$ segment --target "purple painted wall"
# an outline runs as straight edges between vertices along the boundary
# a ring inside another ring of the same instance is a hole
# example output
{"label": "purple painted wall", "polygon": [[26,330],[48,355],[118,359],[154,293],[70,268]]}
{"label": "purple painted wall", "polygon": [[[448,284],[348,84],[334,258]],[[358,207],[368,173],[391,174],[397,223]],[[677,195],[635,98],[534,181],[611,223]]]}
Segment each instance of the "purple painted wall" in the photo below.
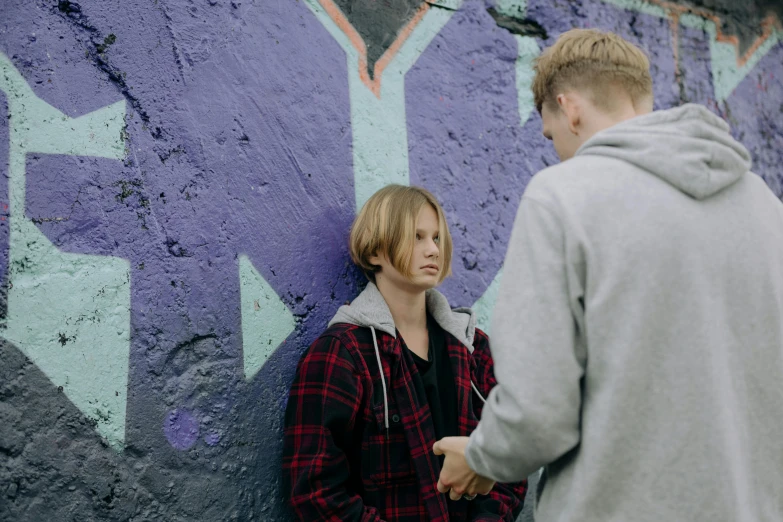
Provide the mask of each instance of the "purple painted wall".
{"label": "purple painted wall", "polygon": [[[345,237],[355,212],[351,113],[346,53],[303,0],[280,2],[243,0],[47,1],[4,0],[0,25],[0,47],[39,98],[73,118],[125,99],[127,157],[122,161],[82,156],[27,154],[25,214],[60,251],[126,258],[130,263],[130,355],[124,447],[118,452],[103,442],[90,421],[13,343],[0,341],[0,520],[288,520],[279,473],[282,411],[297,360],[337,308],[358,293],[362,279],[348,261]],[[405,75],[405,106],[411,182],[432,189],[444,204],[455,239],[454,276],[443,285],[453,305],[471,305],[485,293],[500,267],[519,198],[532,174],[557,160],[535,113],[520,126],[516,71],[518,39],[489,15],[490,1],[465,0]],[[547,33],[546,45],[568,28],[594,26],[613,30],[646,48],[652,60],[657,109],[689,101],[704,103],[731,123],[735,134],[753,153],[756,171],[783,197],[783,45],[776,39],[725,101],[715,97],[710,35],[701,29],[680,25],[674,49],[670,19],[620,7],[606,0],[529,0],[526,15]],[[238,257],[244,253],[297,319],[294,331],[251,380],[243,379]],[[5,109],[0,124],[0,219],[7,195],[8,123]],[[0,220],[0,284],[5,284],[8,237],[5,221]],[[52,215],[69,217],[63,221],[40,220]]]}

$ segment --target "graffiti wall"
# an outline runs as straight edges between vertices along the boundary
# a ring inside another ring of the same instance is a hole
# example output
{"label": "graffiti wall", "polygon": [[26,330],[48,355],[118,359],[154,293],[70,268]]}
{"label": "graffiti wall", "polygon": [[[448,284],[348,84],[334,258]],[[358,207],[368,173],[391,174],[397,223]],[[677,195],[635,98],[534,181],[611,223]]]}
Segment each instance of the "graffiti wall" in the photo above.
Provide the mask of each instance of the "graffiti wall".
{"label": "graffiti wall", "polygon": [[340,305],[358,295],[363,280],[349,262],[345,235],[358,207],[378,188],[391,182],[425,185],[443,202],[455,241],[454,274],[442,287],[454,306],[474,305],[487,326],[516,207],[527,182],[539,170],[558,160],[545,138],[529,90],[532,60],[562,32],[575,26],[611,29],[642,46],[651,58],[657,109],[698,101],[726,119],[752,153],[756,172],[783,197],[783,15],[779,2],[713,0],[396,0],[138,0],[3,0],[0,25],[0,520],[291,520],[283,500],[279,471],[282,412],[297,360]]}

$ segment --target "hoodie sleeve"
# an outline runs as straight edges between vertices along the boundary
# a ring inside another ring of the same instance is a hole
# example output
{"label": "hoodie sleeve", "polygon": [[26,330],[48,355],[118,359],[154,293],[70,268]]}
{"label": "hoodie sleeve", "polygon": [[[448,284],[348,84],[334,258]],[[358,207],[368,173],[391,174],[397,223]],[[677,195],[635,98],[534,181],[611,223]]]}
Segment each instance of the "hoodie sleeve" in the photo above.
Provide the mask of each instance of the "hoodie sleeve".
{"label": "hoodie sleeve", "polygon": [[480,423],[471,436],[466,451],[466,458],[472,469],[499,482],[520,481],[542,466],[554,461],[577,445],[580,439],[581,378],[584,372],[585,358],[577,343],[577,321],[573,312],[582,297],[574,265],[566,259],[566,235],[557,214],[538,201],[525,197],[521,202],[511,236],[498,297],[493,314],[491,350],[498,384],[491,392],[484,407]]}
{"label": "hoodie sleeve", "polygon": [[315,520],[338,522],[348,521],[382,522],[375,509],[364,505],[360,496],[349,492],[346,486],[350,473],[348,458],[342,448],[348,444],[359,413],[362,394],[362,384],[353,364],[352,357],[339,340],[330,336],[323,336],[315,341],[300,361],[290,392],[285,415],[283,454],[283,474],[290,491],[289,499],[298,520],[310,522]]}
{"label": "hoodie sleeve", "polygon": [[[475,522],[515,522],[522,510],[528,485],[526,480],[513,483],[497,483],[490,493],[485,496],[480,496],[469,504],[470,512],[470,521]],[[487,335],[483,331],[476,329],[472,358],[475,363],[473,373],[473,382],[484,397],[488,396],[491,391],[497,384]],[[474,396],[473,407],[477,417],[481,416],[483,403]]]}

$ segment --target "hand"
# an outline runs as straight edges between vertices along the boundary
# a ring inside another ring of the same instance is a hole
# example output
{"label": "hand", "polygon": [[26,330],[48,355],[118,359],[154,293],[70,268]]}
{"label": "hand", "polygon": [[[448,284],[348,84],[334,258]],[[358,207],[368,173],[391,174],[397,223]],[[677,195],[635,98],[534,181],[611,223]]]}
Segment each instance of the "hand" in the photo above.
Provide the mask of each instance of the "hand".
{"label": "hand", "polygon": [[433,450],[436,455],[445,455],[444,461],[437,486],[440,493],[448,493],[452,500],[459,500],[462,496],[473,497],[478,494],[484,495],[489,493],[495,484],[493,480],[478,475],[470,468],[465,458],[465,449],[470,437],[446,437],[434,443]]}

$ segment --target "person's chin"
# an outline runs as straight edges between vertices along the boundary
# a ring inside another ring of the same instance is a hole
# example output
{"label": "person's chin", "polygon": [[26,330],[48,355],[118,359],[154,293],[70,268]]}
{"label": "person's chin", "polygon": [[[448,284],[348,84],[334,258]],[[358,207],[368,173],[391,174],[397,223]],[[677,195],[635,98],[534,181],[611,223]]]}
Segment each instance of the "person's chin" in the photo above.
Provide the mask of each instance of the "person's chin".
{"label": "person's chin", "polygon": [[428,290],[434,288],[439,284],[438,275],[424,274],[417,278],[416,284],[424,290]]}

